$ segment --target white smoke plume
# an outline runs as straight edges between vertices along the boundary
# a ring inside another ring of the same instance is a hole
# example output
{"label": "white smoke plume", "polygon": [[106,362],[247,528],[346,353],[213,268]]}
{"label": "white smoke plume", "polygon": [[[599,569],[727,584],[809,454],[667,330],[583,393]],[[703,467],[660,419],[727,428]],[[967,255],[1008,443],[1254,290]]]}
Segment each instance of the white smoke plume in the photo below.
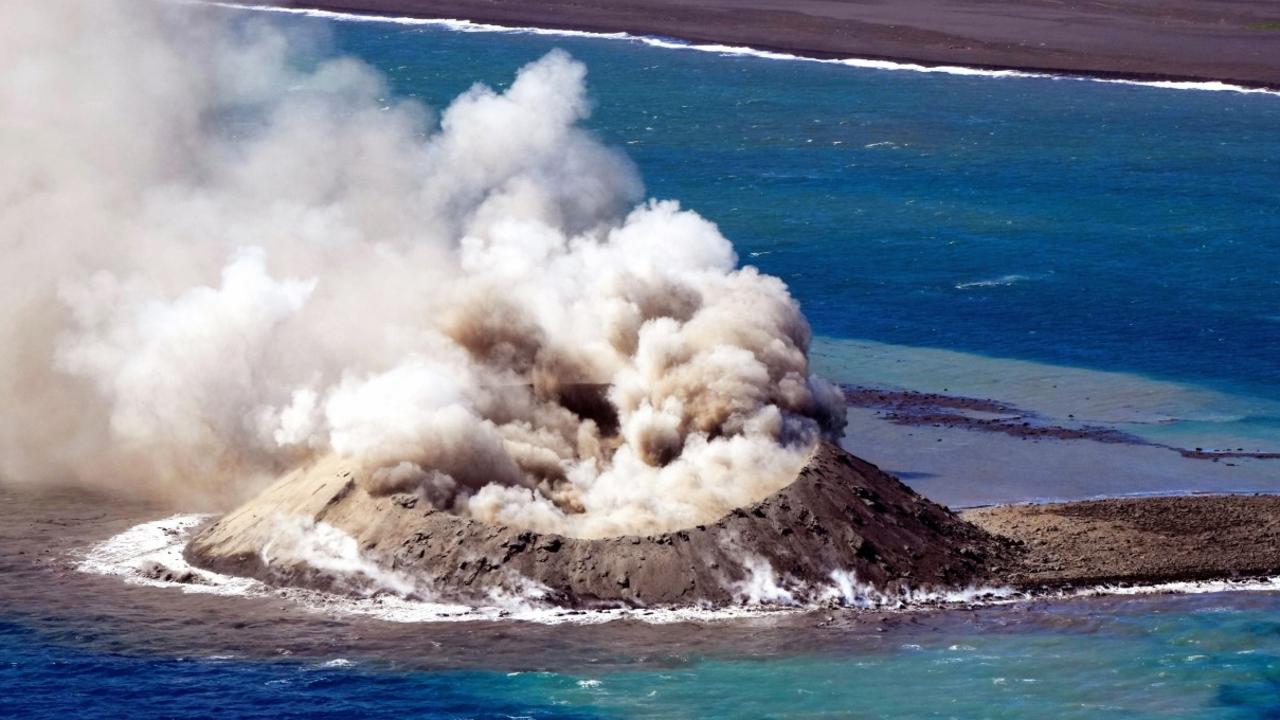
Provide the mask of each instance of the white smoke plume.
{"label": "white smoke plume", "polygon": [[76,482],[217,508],[240,501],[280,474],[332,452],[358,459],[370,492],[420,492],[438,506],[485,520],[586,537],[667,530],[711,520],[790,482],[822,433],[837,433],[843,415],[835,389],[808,374],[809,328],[782,282],[743,266],[715,225],[670,201],[646,201],[635,167],[578,125],[589,113],[584,66],[558,51],[522,68],[504,93],[477,84],[438,114],[393,96],[378,73],[354,59],[299,60],[291,30],[207,8],[123,0],[46,0],[8,4],[0,28],[0,373],[0,478],[7,482]]}

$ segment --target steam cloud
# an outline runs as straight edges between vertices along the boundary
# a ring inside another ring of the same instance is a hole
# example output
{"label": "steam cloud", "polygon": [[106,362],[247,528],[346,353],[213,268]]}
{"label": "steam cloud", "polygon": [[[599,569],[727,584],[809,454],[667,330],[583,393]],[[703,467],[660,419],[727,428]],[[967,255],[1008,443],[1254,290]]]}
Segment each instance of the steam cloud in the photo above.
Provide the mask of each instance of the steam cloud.
{"label": "steam cloud", "polygon": [[439,506],[480,519],[585,537],[660,531],[705,522],[787,484],[803,465],[821,433],[837,433],[844,414],[836,391],[807,372],[808,327],[782,281],[744,266],[713,224],[669,201],[641,202],[643,187],[630,161],[577,126],[589,114],[584,67],[560,51],[527,65],[502,94],[477,84],[436,116],[416,103],[394,100],[380,75],[354,59],[300,62],[288,30],[199,8],[114,0],[12,2],[0,27],[0,242],[3,248],[0,330],[0,477],[12,482],[76,482],[221,507],[242,499],[281,473],[334,452],[357,459],[372,493],[419,492]]}

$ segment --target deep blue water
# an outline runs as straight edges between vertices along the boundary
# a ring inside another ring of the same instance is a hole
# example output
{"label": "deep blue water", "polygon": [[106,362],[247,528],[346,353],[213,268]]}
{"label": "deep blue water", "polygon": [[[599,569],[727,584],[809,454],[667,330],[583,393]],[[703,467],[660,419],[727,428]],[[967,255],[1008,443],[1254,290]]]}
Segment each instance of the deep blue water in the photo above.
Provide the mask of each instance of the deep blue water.
{"label": "deep blue water", "polygon": [[295,717],[348,719],[355,718],[560,718],[594,718],[596,713],[504,699],[493,691],[500,686],[512,694],[520,683],[506,680],[506,673],[467,671],[427,673],[380,673],[296,662],[255,662],[113,653],[53,644],[18,626],[0,622],[0,717],[98,720],[168,718],[268,718]]}
{"label": "deep blue water", "polygon": [[389,72],[397,91],[439,107],[477,80],[501,87],[520,65],[558,46],[587,63],[596,112],[589,125],[636,160],[653,196],[675,198],[720,224],[744,260],[787,280],[818,334],[1137,373],[1280,400],[1280,97],[1163,89],[1054,79],[998,79],[881,71],[656,48],[611,40],[452,32],[435,28],[328,22],[337,46]]}
{"label": "deep blue water", "polygon": [[[755,655],[715,652],[666,663],[629,662],[625,645],[601,649],[602,654],[622,662],[590,671],[510,671],[509,662],[556,667],[555,651],[514,660],[495,645],[495,669],[428,671],[357,658],[336,668],[329,659],[249,660],[113,652],[59,642],[17,625],[0,623],[0,717],[29,719],[278,718],[752,718],[1185,718],[1280,718],[1280,598],[1238,595],[1069,606],[1003,628],[991,619],[921,631],[890,631],[879,644],[805,652],[803,630],[794,652]],[[426,643],[433,637],[429,628],[408,626],[404,643]]]}

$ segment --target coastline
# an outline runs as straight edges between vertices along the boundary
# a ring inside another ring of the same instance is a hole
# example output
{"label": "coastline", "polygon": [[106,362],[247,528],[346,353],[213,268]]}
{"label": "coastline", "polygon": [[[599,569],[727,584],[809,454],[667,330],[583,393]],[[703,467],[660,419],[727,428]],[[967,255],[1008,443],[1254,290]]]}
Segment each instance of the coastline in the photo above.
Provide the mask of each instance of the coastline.
{"label": "coastline", "polygon": [[[733,605],[716,608],[683,607],[587,610],[550,606],[523,595],[498,596],[484,608],[410,599],[382,593],[366,597],[273,586],[244,578],[209,574],[187,566],[182,556],[191,534],[211,518],[207,515],[169,515],[173,508],[94,495],[83,490],[0,487],[6,511],[0,513],[0,534],[9,539],[0,555],[0,565],[30,582],[16,583],[7,600],[23,597],[21,587],[56,588],[62,610],[73,615],[84,597],[111,598],[130,617],[138,615],[138,605],[173,616],[172,624],[185,633],[191,613],[208,612],[234,619],[331,618],[368,635],[389,634],[388,647],[398,648],[395,626],[405,623],[501,628],[515,622],[524,628],[565,626],[643,628],[643,633],[662,633],[661,628],[715,623],[717,633],[733,627],[750,629],[756,620],[811,625],[814,612],[831,618],[833,603]],[[904,611],[946,619],[945,609],[1012,605],[1031,609],[1043,602],[1076,603],[1092,597],[1176,595],[1233,592],[1270,592],[1280,589],[1280,560],[1274,551],[1280,516],[1280,496],[1213,496],[1128,498],[1052,504],[1009,504],[963,511],[959,516],[1016,543],[1024,550],[1004,571],[1010,584],[907,595],[858,595],[838,623],[843,627],[866,627],[874,631]],[[66,592],[71,587],[93,588],[92,592]]]}
{"label": "coastline", "polygon": [[1082,588],[1275,577],[1280,571],[1280,556],[1277,552],[1277,534],[1280,530],[1280,497],[1273,495],[1208,495],[1202,496],[1119,498],[1062,503],[1005,505],[964,511],[960,516],[995,535],[1015,541],[1023,553],[1006,578],[1011,585],[1024,589]]}
{"label": "coastline", "polygon": [[569,4],[563,0],[531,2],[459,0],[426,3],[416,0],[271,0],[255,3],[214,3],[227,7],[294,12],[316,11],[358,17],[466,22],[480,29],[560,31],[646,41],[652,44],[789,59],[834,61],[861,67],[975,74],[1059,76],[1180,88],[1280,92],[1280,9],[1268,15],[1222,2],[1144,2],[1122,8],[1079,4],[1048,6],[1025,0],[1001,3],[998,7],[974,2],[948,3],[926,0],[881,5],[834,3],[810,0],[797,4],[771,0],[703,0],[695,5],[661,0],[593,1]]}
{"label": "coastline", "polygon": [[[1168,649],[1151,662],[1153,679],[1167,668],[1182,668],[1189,678],[1202,682],[1205,667],[1256,656],[1264,663],[1273,655],[1256,644],[1274,622],[1280,581],[1240,579],[1205,583],[1082,588],[959,605],[956,611],[930,605],[906,610],[840,611],[827,607],[615,612],[522,613],[495,608],[489,614],[447,615],[447,610],[383,597],[361,599],[262,588],[249,593],[146,579],[131,573],[141,558],[120,556],[120,574],[100,574],[75,568],[87,552],[130,532],[139,523],[154,524],[165,510],[73,493],[36,497],[0,485],[0,560],[10,581],[0,586],[16,695],[41,702],[67,693],[67,667],[80,687],[99,681],[120,689],[113,695],[97,695],[99,706],[144,717],[172,717],[175,706],[195,716],[208,715],[208,707],[249,708],[263,694],[266,705],[296,715],[315,707],[315,693],[337,687],[366,698],[370,682],[387,676],[410,677],[413,687],[451,687],[462,681],[483,690],[475,707],[487,709],[516,691],[494,683],[558,682],[559,691],[593,698],[604,687],[627,702],[660,696],[670,690],[673,673],[685,676],[692,688],[727,661],[751,663],[752,672],[775,672],[775,668],[799,667],[786,682],[812,674],[811,658],[829,658],[830,671],[804,688],[818,697],[847,679],[849,663],[898,658],[880,677],[911,677],[904,670],[924,664],[953,669],[947,688],[969,683],[999,692],[1010,686],[1038,694],[1076,661],[1148,667],[1152,642]],[[981,656],[984,663],[1007,656],[1009,669],[991,668],[988,676],[1014,678],[1007,686],[971,676],[972,663],[962,660]],[[174,672],[249,703],[203,693],[172,693]],[[630,691],[626,683],[649,676],[659,696],[651,696],[649,685]],[[753,696],[730,710],[760,712]],[[118,683],[122,669],[146,687]],[[509,715],[528,714],[529,702],[516,703]],[[447,671],[442,686],[420,680]],[[1205,647],[1188,647],[1184,639],[1190,635],[1205,642]],[[650,715],[680,716],[663,705]],[[77,695],[59,706],[74,714]],[[1004,695],[980,698],[990,708]],[[777,694],[772,685],[759,690],[759,697]],[[527,685],[518,685],[519,699],[530,697]],[[168,538],[169,545],[182,542],[180,533]],[[1016,678],[1045,678],[1034,684]]]}
{"label": "coastline", "polygon": [[539,625],[598,625],[627,620],[648,626],[771,618],[849,610],[844,622],[876,624],[905,612],[911,614],[1114,596],[1191,595],[1209,593],[1280,591],[1280,562],[1274,552],[1280,497],[1273,495],[1208,495],[1193,497],[1116,498],[1063,503],[1002,505],[961,511],[958,517],[998,536],[1017,550],[1002,569],[1004,583],[880,592],[861,584],[815,598],[781,595],[725,604],[601,605],[583,608],[556,604],[538,593],[497,594],[472,605],[437,598],[402,596],[394,592],[360,592],[351,587],[283,582],[220,573],[188,564],[183,551],[196,532],[206,528],[211,515],[181,515],[145,522],[71,553],[77,573],[140,588],[178,590],[186,597],[220,602],[273,597],[303,611],[393,623],[515,623]]}

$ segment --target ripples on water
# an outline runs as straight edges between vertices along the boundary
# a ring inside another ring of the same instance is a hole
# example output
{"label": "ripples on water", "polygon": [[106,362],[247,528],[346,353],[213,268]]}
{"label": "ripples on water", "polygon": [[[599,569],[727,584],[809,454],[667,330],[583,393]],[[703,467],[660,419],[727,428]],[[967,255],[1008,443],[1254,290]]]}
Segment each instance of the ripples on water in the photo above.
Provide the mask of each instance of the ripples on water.
{"label": "ripples on water", "polygon": [[722,622],[657,625],[623,621],[590,627],[503,622],[401,624],[309,610],[278,598],[221,597],[124,584],[119,578],[80,573],[73,569],[87,547],[163,510],[67,493],[49,496],[2,491],[0,506],[0,717],[42,718],[282,717],[515,717],[554,718],[855,717],[1265,717],[1280,712],[1280,595],[1263,593],[1094,599],[937,613],[863,615],[830,611]]}

